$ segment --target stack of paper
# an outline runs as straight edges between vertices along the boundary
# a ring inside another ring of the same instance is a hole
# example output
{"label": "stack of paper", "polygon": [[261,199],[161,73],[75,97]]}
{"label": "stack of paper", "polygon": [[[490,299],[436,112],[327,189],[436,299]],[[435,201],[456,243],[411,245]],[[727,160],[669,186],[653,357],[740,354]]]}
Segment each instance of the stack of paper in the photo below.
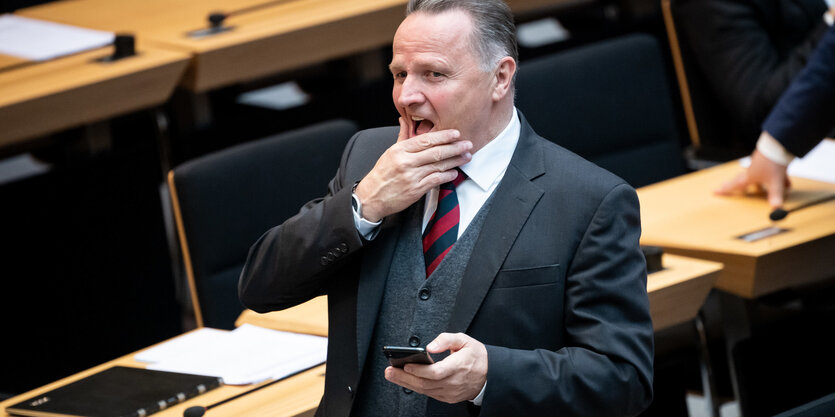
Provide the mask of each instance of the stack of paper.
{"label": "stack of paper", "polygon": [[225,384],[235,385],[250,384],[270,379],[278,379],[325,362],[327,349],[327,338],[318,336],[300,334],[280,331],[245,324],[233,331],[226,331],[208,328],[204,328],[182,336],[135,355],[136,360],[150,363],[148,369],[222,377]]}
{"label": "stack of paper", "polygon": [[33,61],[42,61],[105,46],[113,43],[114,33],[89,29],[9,14],[0,15],[0,54],[13,56]]}

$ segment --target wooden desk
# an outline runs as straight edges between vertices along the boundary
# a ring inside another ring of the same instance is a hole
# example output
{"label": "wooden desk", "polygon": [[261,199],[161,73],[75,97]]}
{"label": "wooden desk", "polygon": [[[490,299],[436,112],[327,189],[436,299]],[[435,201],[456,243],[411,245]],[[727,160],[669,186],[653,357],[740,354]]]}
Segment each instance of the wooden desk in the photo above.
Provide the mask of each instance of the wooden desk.
{"label": "wooden desk", "polygon": [[[181,85],[193,91],[200,92],[293,69],[389,44],[404,15],[406,0],[292,0],[245,14],[230,16],[226,22],[233,30],[198,39],[187,36],[187,32],[207,27],[208,13],[219,11],[227,13],[264,3],[269,0],[150,0],[139,2],[104,0],[76,0],[49,4],[18,10],[15,14],[96,29],[132,33],[154,45],[192,54],[193,58]],[[581,3],[589,0],[508,0],[515,13],[569,4]]]}
{"label": "wooden desk", "polygon": [[648,281],[647,288],[654,331],[658,331],[679,324],[693,320],[704,303],[710,290],[713,286],[722,269],[722,264],[718,263],[668,254],[664,254],[662,260],[664,269],[648,275]]}
{"label": "wooden desk", "polygon": [[25,59],[7,55],[0,54],[0,72],[8,68],[12,67],[29,62]]}
{"label": "wooden desk", "polygon": [[[298,375],[212,409],[210,415],[216,417],[271,417],[312,416],[324,392],[324,379],[325,365],[321,365]],[[135,361],[133,357],[137,352],[130,354],[12,398],[0,403],[0,417],[7,417],[6,407],[92,374],[114,365],[145,367],[143,363]],[[197,405],[210,405],[248,390],[255,387],[253,384],[246,386],[222,386],[178,405],[154,414],[155,417],[181,417],[185,409]]]}
{"label": "wooden desk", "polygon": [[[638,189],[643,229],[642,244],[662,246],[666,252],[721,262],[725,266],[716,283],[717,288],[744,298],[753,298],[795,285],[812,282],[835,276],[835,263],[831,260],[835,249],[835,201],[808,208],[791,214],[784,220],[774,223],[769,220],[770,208],[764,197],[743,196],[723,197],[714,195],[712,191],[744,169],[734,160],[725,164]],[[789,208],[820,195],[835,192],[835,184],[792,178],[792,190],[785,205]],[[736,237],[773,225],[791,229],[787,232],[750,243]]]}
{"label": "wooden desk", "polygon": [[137,47],[138,55],[110,63],[101,63],[93,60],[112,54],[112,47],[102,48],[79,54],[0,72],[0,148],[18,144],[27,139],[60,130],[98,121],[137,110],[161,104],[168,99],[186,67],[189,55],[178,52],[153,48],[141,44]]}
{"label": "wooden desk", "polygon": [[328,319],[327,296],[320,296],[297,306],[284,310],[261,314],[248,309],[243,311],[236,321],[234,326],[238,327],[245,323],[276,330],[325,336],[328,334]]}
{"label": "wooden desk", "polygon": [[[663,257],[664,270],[648,275],[648,290],[654,329],[659,330],[692,320],[702,306],[722,267],[719,263],[666,254]],[[290,309],[263,314],[259,314],[247,309],[239,317],[235,324],[239,326],[245,323],[278,330],[327,336],[327,297],[321,296]]]}

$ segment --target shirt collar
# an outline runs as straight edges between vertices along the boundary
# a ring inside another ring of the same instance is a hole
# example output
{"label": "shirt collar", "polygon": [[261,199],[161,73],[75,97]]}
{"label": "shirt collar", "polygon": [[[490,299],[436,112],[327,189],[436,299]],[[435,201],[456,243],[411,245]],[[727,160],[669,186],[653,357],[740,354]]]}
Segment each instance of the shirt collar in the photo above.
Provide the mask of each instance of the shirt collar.
{"label": "shirt collar", "polygon": [[508,124],[500,134],[489,142],[481,149],[472,155],[472,159],[468,163],[461,166],[461,170],[471,179],[484,191],[488,190],[493,182],[504,173],[510,161],[518,141],[521,130],[521,124],[519,120],[516,108],[514,106],[512,116]]}

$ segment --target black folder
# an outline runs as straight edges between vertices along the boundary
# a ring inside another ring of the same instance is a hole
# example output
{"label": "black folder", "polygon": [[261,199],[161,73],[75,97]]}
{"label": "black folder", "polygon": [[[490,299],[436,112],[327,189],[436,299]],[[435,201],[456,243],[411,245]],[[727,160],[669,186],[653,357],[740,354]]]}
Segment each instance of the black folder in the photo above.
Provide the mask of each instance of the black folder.
{"label": "black folder", "polygon": [[7,414],[25,416],[128,417],[143,417],[181,402],[219,386],[222,378],[119,366],[114,366],[64,386],[60,387],[6,408]]}

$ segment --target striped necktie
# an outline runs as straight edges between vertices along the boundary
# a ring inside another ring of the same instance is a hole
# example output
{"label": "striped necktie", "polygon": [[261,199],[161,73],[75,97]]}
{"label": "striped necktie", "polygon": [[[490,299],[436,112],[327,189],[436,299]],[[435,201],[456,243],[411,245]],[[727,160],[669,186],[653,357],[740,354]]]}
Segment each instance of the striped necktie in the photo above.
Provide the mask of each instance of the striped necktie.
{"label": "striped necktie", "polygon": [[459,220],[459,204],[456,191],[456,187],[467,178],[461,170],[457,169],[458,175],[455,180],[441,185],[439,190],[437,207],[425,229],[423,237],[423,248],[426,267],[426,276],[429,277],[457,241]]}

